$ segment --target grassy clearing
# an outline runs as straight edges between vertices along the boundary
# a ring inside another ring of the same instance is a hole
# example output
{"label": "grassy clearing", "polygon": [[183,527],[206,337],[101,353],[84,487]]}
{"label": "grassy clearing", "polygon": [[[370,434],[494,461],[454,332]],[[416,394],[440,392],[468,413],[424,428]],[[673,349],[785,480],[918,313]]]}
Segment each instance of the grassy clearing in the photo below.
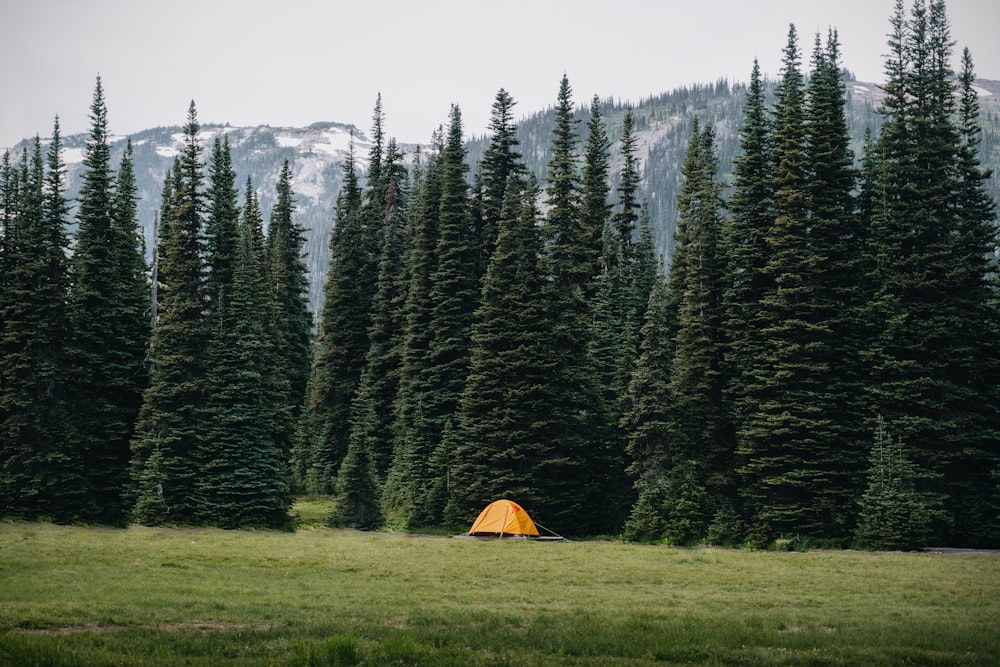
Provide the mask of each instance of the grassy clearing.
{"label": "grassy clearing", "polygon": [[680,549],[607,543],[488,542],[313,529],[294,533],[140,528],[124,530],[0,523],[0,665],[335,665],[370,664],[519,665],[571,664],[592,665],[686,664],[883,665],[906,663],[953,665],[996,664],[1000,651],[1000,557],[838,552],[776,553],[712,549]]}

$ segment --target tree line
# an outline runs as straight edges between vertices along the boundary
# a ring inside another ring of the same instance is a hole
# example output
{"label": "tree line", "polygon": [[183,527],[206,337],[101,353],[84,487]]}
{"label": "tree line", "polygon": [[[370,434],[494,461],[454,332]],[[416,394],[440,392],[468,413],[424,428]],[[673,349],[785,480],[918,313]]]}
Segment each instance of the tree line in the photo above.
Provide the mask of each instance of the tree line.
{"label": "tree line", "polygon": [[[283,167],[267,229],[251,182],[240,193],[225,137],[215,138],[206,162],[192,102],[182,150],[164,181],[153,266],[144,263],[128,152],[113,172],[101,80],[97,81],[71,254],[57,121],[45,160],[41,144],[0,166],[0,314],[1,516],[83,522],[285,527],[295,494],[332,494],[332,526],[464,529],[487,502],[509,496],[564,535],[622,534],[628,540],[765,545],[776,539],[897,548],[933,543],[991,547],[1000,543],[1000,458],[995,375],[1000,333],[994,260],[996,207],[986,190],[972,59],[965,50],[958,74],[949,69],[953,46],[943,1],[916,0],[892,15],[880,127],[857,157],[850,148],[838,34],[816,35],[808,68],[792,25],[772,105],[755,62],[730,183],[722,183],[713,127],[693,119],[677,202],[678,226],[668,271],[661,271],[649,224],[633,113],[626,109],[615,156],[597,96],[581,129],[567,76],[560,81],[544,180],[528,172],[521,157],[510,93],[496,93],[483,156],[470,167],[460,108],[409,161],[385,130],[380,99],[375,106],[367,174],[361,174],[352,147],[336,204],[322,308],[313,333],[289,164]],[[612,187],[611,158],[623,165]]]}

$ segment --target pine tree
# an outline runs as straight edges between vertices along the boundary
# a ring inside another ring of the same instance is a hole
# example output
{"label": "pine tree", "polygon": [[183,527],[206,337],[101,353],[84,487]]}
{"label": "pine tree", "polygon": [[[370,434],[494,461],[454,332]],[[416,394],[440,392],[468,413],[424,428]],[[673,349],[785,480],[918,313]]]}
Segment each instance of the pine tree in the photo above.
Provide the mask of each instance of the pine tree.
{"label": "pine tree", "polygon": [[281,448],[287,454],[291,450],[293,426],[299,415],[304,402],[309,375],[311,355],[312,317],[309,311],[307,295],[308,287],[307,268],[303,259],[303,251],[305,244],[305,229],[294,220],[295,206],[291,184],[292,176],[287,159],[281,169],[276,189],[277,199],[271,214],[267,238],[269,290],[273,295],[275,304],[278,368],[284,377],[282,384],[288,388],[282,403],[289,407],[289,423],[282,429]]}
{"label": "pine tree", "polygon": [[77,220],[78,229],[72,262],[74,284],[69,297],[74,329],[72,343],[74,439],[87,465],[88,486],[81,514],[91,520],[114,523],[124,520],[128,510],[124,496],[128,481],[129,446],[145,387],[144,362],[149,331],[147,323],[148,299],[143,244],[138,228],[135,174],[132,165],[132,145],[128,142],[115,181],[111,173],[106,108],[99,78],[91,110],[92,127],[87,147]]}
{"label": "pine tree", "polygon": [[[16,209],[17,187],[16,172],[12,165],[9,151],[5,151],[0,166],[0,232],[0,287],[0,309],[2,313],[4,306],[3,295],[9,284],[9,277],[13,267],[13,258],[14,240],[16,236]],[[0,324],[0,336],[2,336],[2,324]]]}
{"label": "pine tree", "polygon": [[197,517],[206,523],[226,528],[245,527],[275,528],[287,525],[289,502],[285,480],[284,456],[272,430],[273,413],[268,378],[272,353],[269,347],[273,344],[264,322],[267,295],[251,226],[243,224],[231,257],[229,284],[220,285],[223,297],[218,304],[210,343],[206,352],[208,363],[204,417],[206,425],[200,456],[202,461],[197,488]]}
{"label": "pine tree", "polygon": [[232,165],[231,152],[228,137],[214,139],[209,167],[209,185],[206,193],[209,203],[205,224],[205,246],[208,271],[206,287],[210,317],[220,307],[225,296],[224,289],[232,284],[235,259],[239,243],[239,211],[236,175]]}
{"label": "pine tree", "polygon": [[[625,184],[624,201],[619,190],[621,211],[612,216],[612,206],[609,200],[609,143],[599,101],[595,95],[591,105],[581,191],[580,215],[584,232],[589,238],[594,279],[587,293],[593,312],[589,353],[593,359],[601,401],[597,407],[601,429],[598,440],[604,444],[603,461],[597,464],[602,478],[598,483],[605,491],[605,506],[617,525],[623,521],[631,496],[624,470],[624,436],[618,426],[621,416],[621,401],[634,358],[638,329],[631,330],[632,247],[634,222],[629,216],[634,214],[634,194],[639,182],[634,160],[634,141],[630,138],[631,116],[626,114],[622,148],[625,164],[622,179]],[[619,235],[620,229],[615,223],[620,217],[624,225],[631,225],[627,242]]]}
{"label": "pine tree", "polygon": [[671,418],[672,395],[670,386],[673,357],[672,325],[673,313],[667,297],[666,283],[661,279],[654,285],[642,329],[638,360],[625,396],[625,410],[620,424],[627,435],[628,473],[637,492],[637,498],[622,533],[626,539],[636,541],[654,541],[662,538],[666,531],[668,472],[670,465],[671,440],[668,425]]}
{"label": "pine tree", "polygon": [[362,441],[368,449],[377,480],[384,481],[392,459],[392,435],[393,407],[399,384],[406,291],[404,259],[407,240],[406,213],[410,196],[407,171],[397,144],[391,139],[387,147],[384,170],[387,182],[384,215],[379,241],[381,247],[378,286],[372,305],[372,322],[369,332],[370,343],[356,398],[351,408],[351,428],[349,450],[354,439]]}
{"label": "pine tree", "polygon": [[744,118],[740,131],[740,152],[733,161],[733,192],[725,204],[729,214],[723,223],[722,236],[726,267],[723,316],[725,403],[736,433],[746,428],[747,416],[757,413],[757,398],[750,389],[758,371],[755,364],[762,346],[761,301],[772,291],[774,282],[766,269],[768,254],[766,236],[774,221],[773,138],[773,124],[767,109],[759,64],[755,59],[744,110]]}
{"label": "pine tree", "polygon": [[836,473],[829,458],[841,444],[840,425],[834,416],[822,412],[828,402],[837,403],[828,388],[832,378],[840,378],[831,355],[831,315],[822,309],[840,306],[825,298],[823,280],[832,280],[824,263],[832,249],[824,239],[813,239],[827,221],[818,221],[814,230],[810,216],[810,158],[807,131],[804,77],[799,69],[799,53],[795,29],[792,25],[783,58],[784,74],[778,90],[775,112],[774,155],[775,219],[765,238],[770,256],[764,270],[775,280],[775,289],[762,297],[759,323],[764,337],[750,364],[755,375],[746,390],[754,404],[738,432],[744,500],[753,511],[755,523],[778,533],[832,537],[844,534],[843,506],[823,496],[832,489],[831,479]]}
{"label": "pine tree", "polygon": [[971,349],[969,385],[980,398],[970,408],[967,429],[981,433],[971,439],[975,446],[965,448],[957,465],[947,473],[953,485],[952,493],[956,519],[955,531],[969,544],[984,546],[1000,544],[1000,438],[1000,394],[995,380],[1000,349],[999,317],[992,262],[997,239],[996,216],[998,207],[985,186],[992,174],[981,165],[981,133],[978,94],[974,87],[975,77],[971,53],[964,49],[959,80],[960,100],[958,114],[959,146],[956,201],[959,239],[957,252],[962,273],[959,279],[963,284],[955,296],[965,301],[958,308],[965,317],[959,328],[965,336],[964,344]]}
{"label": "pine tree", "polygon": [[329,522],[335,526],[343,526],[363,530],[374,530],[381,526],[384,519],[382,513],[375,467],[371,454],[370,442],[364,438],[351,436],[346,453],[339,470],[335,508]]}
{"label": "pine tree", "polygon": [[424,446],[427,463],[423,473],[412,480],[416,500],[411,521],[418,525],[429,525],[440,520],[443,508],[431,501],[430,494],[436,482],[448,474],[444,463],[432,457],[442,440],[446,423],[454,417],[468,372],[472,317],[478,305],[480,287],[477,267],[480,248],[475,236],[470,212],[466,174],[468,167],[465,161],[466,153],[462,137],[463,129],[460,109],[453,105],[441,166],[441,194],[438,215],[438,238],[435,253],[437,263],[430,276],[431,317],[429,323],[431,343],[428,349],[427,372],[433,382],[422,388],[419,398],[424,417],[417,433],[411,435]]}
{"label": "pine tree", "polygon": [[169,215],[161,220],[161,236],[158,243],[158,318],[150,343],[153,372],[152,384],[145,392],[132,446],[133,519],[143,524],[189,523],[195,520],[197,486],[201,463],[199,459],[199,412],[203,405],[205,386],[204,354],[208,341],[205,298],[202,229],[205,208],[201,154],[202,150],[195,107],[193,101],[189,108],[183,149],[168,177],[173,183],[163,189],[172,196],[163,203],[163,212]]}
{"label": "pine tree", "polygon": [[868,486],[860,501],[860,518],[855,537],[861,546],[872,549],[891,550],[915,549],[925,545],[930,525],[930,514],[914,490],[915,469],[904,454],[902,441],[897,439],[894,444],[891,434],[887,432],[884,420],[878,416],[874,440],[869,457]]}
{"label": "pine tree", "polygon": [[537,186],[532,182],[526,186],[514,175],[510,178],[495,248],[483,287],[482,298],[472,333],[473,346],[468,380],[460,402],[457,443],[452,456],[451,491],[445,515],[448,525],[468,525],[485,504],[500,497],[509,497],[528,507],[542,508],[547,501],[546,487],[550,482],[539,475],[552,457],[555,443],[547,439],[536,426],[548,419],[550,396],[547,387],[553,369],[547,350],[551,324],[543,288],[545,279],[539,263],[542,249],[538,226]]}
{"label": "pine tree", "polygon": [[684,252],[676,254],[670,270],[683,276],[683,281],[671,280],[672,301],[677,303],[674,355],[670,378],[671,410],[668,425],[670,436],[667,477],[670,489],[667,506],[667,529],[672,540],[682,542],[705,534],[708,516],[732,507],[734,492],[732,442],[722,400],[722,259],[719,239],[722,221],[721,186],[716,179],[717,163],[714,132],[708,127],[703,132],[695,118],[688,150],[682,170],[684,181],[678,200],[678,245],[683,244]]}
{"label": "pine tree", "polygon": [[907,19],[901,2],[897,4],[886,65],[887,87],[881,112],[885,118],[878,146],[884,208],[879,215],[875,295],[869,319],[880,324],[870,357],[877,379],[872,388],[875,405],[912,449],[911,458],[920,471],[916,490],[934,512],[933,538],[945,542],[972,544],[982,539],[980,522],[988,496],[968,492],[967,482],[976,477],[997,444],[992,415],[991,381],[986,381],[992,344],[980,325],[991,316],[983,260],[992,245],[982,242],[989,233],[977,232],[976,196],[963,189],[963,136],[961,112],[956,107],[955,85],[949,66],[952,44],[942,1],[916,1]]}
{"label": "pine tree", "polygon": [[626,267],[631,267],[635,260],[633,249],[641,205],[637,198],[641,177],[638,170],[637,139],[634,133],[635,123],[633,110],[628,107],[623,121],[620,153],[623,159],[617,190],[618,196],[618,209],[612,219],[616,237],[622,248],[622,257]]}
{"label": "pine tree", "polygon": [[8,241],[10,255],[2,316],[4,337],[0,341],[0,453],[0,515],[30,519],[47,518],[63,521],[75,519],[83,492],[82,461],[69,446],[66,355],[69,333],[66,303],[69,288],[67,218],[59,124],[56,118],[46,161],[43,157],[40,138],[36,137],[30,159],[26,149],[22,154],[14,212],[16,220],[7,219],[4,232],[14,231],[14,238]]}
{"label": "pine tree", "polygon": [[491,134],[489,144],[485,150],[480,165],[482,183],[481,228],[480,235],[482,243],[482,269],[481,274],[485,272],[496,243],[504,198],[510,176],[524,180],[527,172],[518,149],[519,143],[516,134],[516,125],[513,118],[513,109],[516,103],[512,96],[502,88],[496,94],[492,107],[489,128]]}
{"label": "pine tree", "polygon": [[432,450],[429,444],[417,439],[417,434],[427,432],[422,423],[425,419],[421,392],[432,383],[428,370],[429,349],[431,344],[431,283],[430,276],[437,263],[438,218],[441,196],[442,145],[439,137],[435,137],[436,153],[431,155],[414,201],[414,211],[408,217],[409,246],[405,257],[406,295],[403,310],[405,318],[400,356],[399,385],[394,410],[392,459],[383,490],[382,507],[390,524],[407,524],[416,502],[413,480],[424,474],[417,470],[426,466],[426,454]]}
{"label": "pine tree", "polygon": [[331,259],[324,288],[324,302],[314,349],[306,402],[300,427],[300,442],[295,456],[301,481],[310,493],[328,493],[333,490],[338,470],[347,450],[350,407],[359,383],[368,346],[368,329],[370,321],[369,285],[361,280],[367,260],[362,217],[362,194],[356,178],[353,145],[344,163],[345,182],[338,195],[334,225],[329,242]]}
{"label": "pine tree", "polygon": [[[266,288],[271,279],[268,270],[269,258],[263,226],[263,217],[251,179],[248,176],[245,188],[244,200],[239,223],[239,242],[244,242],[243,236],[248,234],[250,246],[256,257],[243,260],[259,267],[261,296],[257,302],[265,331],[266,342],[263,346],[263,353],[261,382],[267,395],[265,400],[269,432],[273,441],[283,448],[288,439],[288,429],[293,422],[293,406],[286,402],[289,394],[289,379],[282,370],[280,352],[282,333],[279,328],[278,305],[273,292]],[[282,452],[282,464],[287,464],[290,458],[286,452]],[[294,483],[294,475],[288,474],[289,484]]]}
{"label": "pine tree", "polygon": [[825,406],[821,419],[829,423],[833,436],[817,443],[812,456],[824,482],[822,491],[816,493],[816,504],[827,506],[826,534],[840,537],[849,533],[856,519],[855,500],[862,490],[859,480],[866,464],[866,437],[864,431],[864,369],[861,359],[867,333],[864,318],[865,294],[862,273],[865,236],[856,213],[855,191],[857,178],[845,114],[846,102],[837,31],[830,30],[823,46],[817,34],[808,94],[805,146],[808,165],[807,197],[810,251],[813,255],[810,278],[814,293],[804,311],[813,322],[821,324],[810,353],[813,360],[821,362],[822,379],[811,396]]}
{"label": "pine tree", "polygon": [[596,294],[598,283],[597,279],[602,272],[605,236],[611,217],[609,174],[609,142],[599,100],[596,94],[590,105],[590,118],[588,124],[588,135],[584,157],[584,165],[580,186],[579,216],[580,242],[586,248],[581,248],[581,260],[590,266],[579,268],[590,277],[584,297],[592,301]]}
{"label": "pine tree", "polygon": [[624,297],[624,319],[622,325],[626,342],[623,375],[627,377],[636,358],[640,332],[650,293],[658,271],[651,230],[649,226],[648,207],[637,199],[637,195],[641,181],[637,152],[637,138],[634,133],[635,123],[633,110],[629,108],[624,116],[620,151],[623,163],[617,190],[619,210],[613,215],[614,236],[620,249],[621,269],[626,290]]}
{"label": "pine tree", "polygon": [[545,292],[550,304],[552,327],[548,345],[552,372],[546,391],[551,401],[548,414],[537,424],[539,435],[552,441],[551,457],[536,468],[538,479],[545,479],[544,491],[539,498],[539,509],[566,533],[594,534],[612,530],[616,518],[613,509],[603,506],[600,482],[614,456],[614,443],[606,441],[604,425],[607,415],[602,408],[596,368],[590,353],[589,329],[592,318],[592,304],[587,296],[594,293],[601,246],[595,247],[593,229],[585,228],[581,211],[575,151],[577,140],[573,117],[572,91],[565,75],[560,84],[547,180],[548,210],[542,230],[545,244],[544,267],[549,279]]}

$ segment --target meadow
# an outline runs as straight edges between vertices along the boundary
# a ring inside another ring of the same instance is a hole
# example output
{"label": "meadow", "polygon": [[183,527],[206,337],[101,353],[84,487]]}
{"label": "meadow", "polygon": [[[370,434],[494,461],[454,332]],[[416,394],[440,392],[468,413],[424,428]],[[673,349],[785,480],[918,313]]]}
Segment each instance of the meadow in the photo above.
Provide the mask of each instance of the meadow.
{"label": "meadow", "polygon": [[653,664],[744,665],[984,665],[1000,663],[1000,556],[979,554],[883,553],[840,551],[776,552],[709,548],[684,549],[613,542],[534,543],[330,530],[316,527],[306,527],[290,533],[180,528],[94,528],[32,523],[0,523],[0,665],[384,665],[634,665]]}

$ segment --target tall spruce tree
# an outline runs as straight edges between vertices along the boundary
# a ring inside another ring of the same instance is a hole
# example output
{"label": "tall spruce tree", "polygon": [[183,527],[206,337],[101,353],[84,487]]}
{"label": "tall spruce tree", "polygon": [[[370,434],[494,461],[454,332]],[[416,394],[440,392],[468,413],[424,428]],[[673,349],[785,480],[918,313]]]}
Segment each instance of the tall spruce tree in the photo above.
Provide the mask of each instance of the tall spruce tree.
{"label": "tall spruce tree", "polygon": [[581,252],[581,261],[588,263],[589,267],[580,267],[590,276],[585,297],[591,300],[597,295],[598,278],[602,273],[602,264],[606,231],[610,223],[612,206],[609,200],[610,188],[609,177],[610,145],[599,99],[595,94],[590,106],[590,117],[587,125],[588,133],[584,156],[584,166],[580,182],[579,209],[580,240],[591,252]]}
{"label": "tall spruce tree", "polygon": [[871,352],[873,403],[909,447],[912,460],[918,468],[917,491],[933,511],[932,538],[946,543],[981,544],[985,539],[976,523],[997,492],[971,492],[968,484],[996,448],[995,430],[983,406],[994,404],[983,374],[989,370],[989,339],[977,338],[989,307],[982,287],[986,279],[982,259],[990,250],[986,243],[975,252],[974,215],[963,220],[965,195],[959,181],[962,170],[962,134],[950,61],[952,45],[943,2],[916,0],[908,16],[901,1],[893,14],[886,69],[886,94],[880,111],[885,119],[877,147],[883,196],[878,214],[876,288],[869,320],[880,323]]}
{"label": "tall spruce tree", "polygon": [[516,102],[508,91],[502,88],[496,94],[492,107],[489,127],[490,141],[479,164],[482,182],[481,229],[480,234],[482,242],[482,272],[484,273],[495,246],[499,231],[500,218],[508,182],[511,176],[523,179],[526,175],[526,169],[522,161],[513,113]]}
{"label": "tall spruce tree", "polygon": [[670,378],[671,410],[668,422],[670,434],[666,473],[671,491],[667,505],[667,526],[671,540],[684,542],[704,535],[710,517],[731,511],[734,498],[733,447],[722,399],[722,282],[723,268],[720,238],[722,219],[721,185],[716,178],[717,162],[714,133],[710,127],[702,131],[696,118],[682,171],[684,181],[678,200],[678,243],[685,247],[670,268],[683,276],[683,281],[671,280],[670,287],[680,291],[669,300],[677,304],[674,355]]}
{"label": "tall spruce tree", "polygon": [[480,284],[478,267],[480,246],[475,236],[466,181],[467,166],[460,107],[453,106],[442,157],[441,174],[441,194],[438,215],[438,236],[435,254],[437,262],[430,276],[430,322],[431,343],[428,349],[427,370],[432,382],[421,390],[418,399],[424,413],[417,432],[410,435],[426,449],[427,466],[412,481],[415,492],[415,504],[411,521],[417,525],[428,525],[440,521],[443,508],[438,498],[432,496],[436,486],[448,476],[447,463],[437,454],[448,422],[454,419],[460,397],[468,372],[472,318],[479,301]]}
{"label": "tall spruce tree", "polygon": [[436,150],[429,158],[414,201],[412,214],[407,221],[409,244],[404,263],[407,285],[403,311],[405,319],[400,357],[399,386],[394,408],[392,460],[386,478],[382,496],[382,507],[388,522],[395,525],[406,525],[415,506],[417,496],[413,482],[422,478],[431,446],[416,437],[427,430],[422,423],[425,418],[422,394],[431,383],[428,360],[431,343],[431,274],[437,263],[438,218],[441,196],[442,145],[439,133],[434,139]]}
{"label": "tall spruce tree", "polygon": [[748,416],[756,413],[757,396],[750,390],[756,372],[757,354],[762,346],[761,301],[773,288],[773,281],[766,270],[768,254],[766,236],[774,221],[773,124],[768,111],[759,64],[755,59],[744,109],[744,116],[740,131],[740,152],[733,160],[733,191],[726,203],[728,214],[723,224],[722,244],[725,254],[725,287],[723,295],[723,319],[725,404],[735,432],[745,429]]}
{"label": "tall spruce tree", "polygon": [[639,356],[625,396],[625,404],[621,425],[627,436],[627,472],[632,480],[637,496],[623,530],[623,535],[627,540],[652,541],[662,539],[667,531],[667,518],[671,443],[669,425],[672,407],[671,376],[674,344],[672,338],[674,311],[667,297],[666,281],[660,279],[654,284],[641,333]]}
{"label": "tall spruce tree", "polygon": [[145,392],[132,445],[132,480],[134,499],[133,520],[145,524],[192,523],[196,517],[196,495],[201,463],[199,459],[199,411],[203,406],[205,386],[204,353],[209,339],[205,316],[204,266],[202,229],[205,209],[202,154],[196,110],[192,101],[184,131],[184,146],[168,178],[173,184],[163,190],[172,196],[161,208],[169,215],[161,220],[160,237],[157,245],[158,287],[157,322],[152,334],[149,350],[153,367],[152,384]]}
{"label": "tall spruce tree", "polygon": [[785,52],[785,75],[778,90],[774,135],[774,220],[765,238],[770,257],[763,270],[776,286],[761,297],[759,315],[761,341],[741,377],[752,379],[739,391],[753,403],[740,405],[745,418],[738,424],[745,500],[755,515],[759,536],[769,532],[842,539],[852,532],[860,476],[865,464],[860,406],[862,325],[861,234],[854,212],[854,174],[844,113],[845,93],[840,77],[839,48],[836,31],[829,32],[825,48],[817,35],[811,80],[806,87],[792,60],[794,31]]}
{"label": "tall spruce tree", "polygon": [[206,194],[209,201],[205,223],[205,245],[207,268],[206,289],[210,316],[214,317],[215,311],[221,307],[225,289],[232,285],[234,267],[239,244],[239,207],[235,172],[233,168],[228,136],[221,138],[217,136],[214,140],[208,170],[209,182]]}
{"label": "tall spruce tree", "polygon": [[92,128],[88,139],[77,218],[78,228],[73,256],[73,286],[69,300],[73,323],[72,355],[75,443],[87,463],[88,488],[81,512],[92,520],[114,523],[124,520],[128,511],[124,497],[128,479],[129,445],[145,387],[144,360],[149,332],[147,322],[148,298],[143,247],[138,227],[136,186],[130,141],[122,158],[116,180],[111,170],[106,107],[101,83],[98,79],[91,108]]}
{"label": "tall spruce tree", "polygon": [[585,227],[580,208],[580,191],[576,155],[577,135],[573,114],[572,91],[565,74],[560,83],[547,179],[548,211],[542,229],[545,246],[543,260],[548,279],[546,290],[552,321],[549,351],[553,372],[545,390],[550,399],[548,414],[536,424],[541,436],[552,441],[551,457],[537,468],[543,491],[539,495],[539,509],[564,531],[577,534],[598,533],[612,530],[616,519],[613,509],[602,504],[603,490],[600,485],[613,452],[613,445],[604,438],[603,420],[608,416],[602,409],[595,365],[590,352],[589,332],[592,315],[592,304],[588,296],[594,293],[601,246],[595,247],[593,229]]}
{"label": "tall spruce tree", "polygon": [[991,261],[997,241],[996,203],[986,190],[986,183],[992,174],[981,165],[981,133],[978,94],[974,87],[975,77],[971,52],[964,48],[959,81],[958,127],[960,135],[956,199],[958,218],[958,266],[964,268],[959,279],[963,284],[956,297],[965,300],[959,309],[966,319],[961,325],[966,345],[973,347],[969,380],[972,390],[981,397],[976,406],[970,406],[969,428],[982,432],[974,448],[965,449],[961,460],[948,474],[953,487],[957,531],[969,545],[985,546],[1000,544],[1000,433],[996,425],[1000,422],[1000,389],[994,379],[997,375],[997,361],[1000,357],[1000,330],[995,287],[989,277],[996,275]]}
{"label": "tall spruce tree", "polygon": [[222,298],[216,304],[211,340],[206,351],[208,369],[206,374],[205,429],[199,458],[202,462],[197,483],[197,518],[206,523],[226,528],[247,527],[277,528],[287,525],[290,502],[286,482],[285,455],[275,437],[272,383],[269,379],[274,358],[271,348],[273,342],[265,322],[268,295],[251,224],[240,225],[236,246],[231,247],[228,284],[219,285]]}
{"label": "tall spruce tree", "polygon": [[546,501],[546,481],[538,475],[552,456],[553,444],[534,425],[548,419],[549,401],[547,386],[553,367],[547,349],[552,323],[547,314],[548,305],[543,288],[545,280],[540,264],[542,246],[538,228],[537,184],[525,184],[513,174],[509,180],[496,246],[483,287],[482,297],[472,334],[473,349],[468,381],[460,401],[459,440],[454,452],[450,493],[445,519],[452,526],[467,525],[485,504],[499,497],[514,498],[527,507],[543,508]]}
{"label": "tall spruce tree", "polygon": [[[605,505],[616,526],[623,521],[631,500],[628,482],[624,472],[624,436],[618,426],[621,415],[621,400],[634,356],[635,338],[629,336],[627,325],[629,308],[630,270],[624,253],[631,255],[631,237],[627,249],[621,241],[613,222],[609,175],[610,146],[599,100],[596,94],[591,103],[580,195],[580,214],[582,231],[589,239],[593,277],[586,294],[592,312],[589,348],[601,402],[596,406],[601,431],[598,437],[600,463],[594,463],[602,478],[595,483],[605,491]],[[634,147],[629,139],[622,147],[630,152]],[[624,179],[632,181],[632,175],[623,175]]]}
{"label": "tall spruce tree", "polygon": [[347,451],[350,409],[362,371],[368,346],[368,329],[370,318],[369,285],[362,280],[367,262],[362,213],[362,193],[358,184],[352,145],[344,164],[345,181],[338,195],[334,223],[329,243],[331,259],[324,288],[325,297],[314,349],[306,402],[301,419],[300,438],[295,456],[301,482],[310,493],[329,493],[334,489],[338,469]]}
{"label": "tall spruce tree", "polygon": [[627,267],[635,261],[633,249],[641,205],[638,200],[637,195],[641,179],[637,154],[637,138],[635,134],[635,121],[633,109],[628,108],[623,119],[620,153],[623,161],[617,189],[618,199],[618,208],[612,219],[616,238],[622,247],[622,259]]}
{"label": "tall spruce tree", "polygon": [[846,96],[842,73],[837,30],[829,30],[824,45],[817,34],[808,90],[805,146],[808,172],[807,197],[813,295],[804,311],[812,321],[823,326],[814,335],[809,354],[818,365],[816,372],[823,376],[812,397],[826,406],[821,420],[829,423],[832,434],[828,440],[817,442],[812,457],[826,488],[816,493],[814,502],[827,508],[825,535],[841,537],[849,535],[856,521],[856,499],[862,490],[860,479],[867,464],[868,439],[864,416],[869,408],[864,398],[864,370],[861,358],[866,342],[866,325],[864,321],[865,292],[862,272],[865,235],[856,212],[855,192],[857,176],[846,117]]}
{"label": "tall spruce tree", "polygon": [[14,238],[8,241],[9,265],[2,318],[4,323],[0,343],[0,448],[0,515],[31,519],[48,518],[63,521],[76,520],[84,491],[82,461],[72,449],[69,438],[66,355],[70,325],[66,306],[69,285],[67,215],[59,123],[56,118],[46,160],[37,136],[30,157],[26,148],[22,153],[13,218],[6,221],[4,232],[14,231]]}
{"label": "tall spruce tree", "polygon": [[287,159],[282,166],[276,188],[277,199],[271,214],[267,238],[269,291],[274,295],[278,366],[288,392],[282,403],[289,407],[289,417],[292,421],[282,429],[281,448],[287,455],[291,449],[294,423],[301,411],[308,381],[311,357],[312,317],[309,310],[307,268],[303,258],[305,242],[305,229],[294,219],[295,211],[294,194],[291,187],[292,175]]}
{"label": "tall spruce tree", "polygon": [[385,156],[386,187],[384,217],[379,239],[380,255],[378,287],[372,303],[372,321],[369,333],[369,347],[357,394],[351,409],[351,431],[348,449],[356,439],[366,446],[378,481],[384,481],[392,459],[392,438],[393,404],[398,390],[406,293],[404,262],[407,240],[406,215],[410,193],[407,170],[402,161],[403,156],[394,140],[390,139]]}

